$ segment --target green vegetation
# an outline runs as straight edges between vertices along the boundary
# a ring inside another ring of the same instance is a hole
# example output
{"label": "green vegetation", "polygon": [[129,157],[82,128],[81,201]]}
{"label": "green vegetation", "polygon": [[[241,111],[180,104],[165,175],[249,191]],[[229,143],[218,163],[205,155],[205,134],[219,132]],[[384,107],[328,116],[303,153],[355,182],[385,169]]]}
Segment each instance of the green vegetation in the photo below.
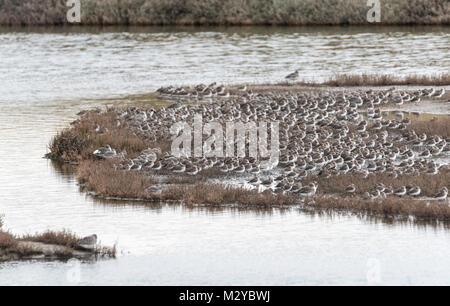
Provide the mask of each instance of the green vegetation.
{"label": "green vegetation", "polygon": [[[369,9],[365,0],[214,0],[81,0],[82,24],[89,25],[226,25],[316,25],[367,24],[366,16]],[[66,13],[68,9],[65,5],[66,0],[0,0],[0,25],[60,25],[66,23]],[[382,24],[439,24],[446,25],[450,24],[450,2],[446,0],[392,0],[381,1],[382,11]]]}

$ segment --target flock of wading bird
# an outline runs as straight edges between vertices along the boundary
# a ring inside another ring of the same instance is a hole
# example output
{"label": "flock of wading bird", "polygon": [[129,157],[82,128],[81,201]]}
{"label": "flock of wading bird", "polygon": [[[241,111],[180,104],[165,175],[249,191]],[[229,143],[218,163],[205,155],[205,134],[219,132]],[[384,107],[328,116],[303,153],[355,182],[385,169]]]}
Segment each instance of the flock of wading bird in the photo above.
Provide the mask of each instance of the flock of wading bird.
{"label": "flock of wading bird", "polygon": [[[398,90],[360,90],[309,92],[292,93],[288,92],[269,92],[255,93],[246,87],[228,88],[214,83],[210,85],[200,85],[193,87],[165,87],[158,90],[160,96],[177,101],[172,106],[158,109],[147,109],[129,108],[118,114],[117,125],[131,129],[138,136],[150,144],[170,140],[170,128],[174,123],[182,121],[191,122],[195,114],[202,114],[204,122],[217,122],[240,121],[244,123],[252,121],[278,121],[280,125],[280,163],[273,169],[263,169],[259,160],[252,158],[178,158],[157,148],[145,150],[138,158],[130,159],[123,153],[119,154],[112,148],[107,146],[94,152],[99,158],[116,158],[116,169],[124,171],[143,171],[152,174],[202,175],[204,170],[215,169],[220,175],[242,177],[242,186],[252,186],[259,190],[271,189],[274,193],[313,197],[320,188],[317,179],[349,174],[363,178],[380,174],[394,178],[400,175],[420,176],[432,176],[449,169],[448,163],[437,162],[450,156],[450,139],[436,135],[418,134],[407,126],[411,124],[410,118],[385,119],[380,108],[388,104],[418,103],[443,97],[446,89]],[[379,183],[366,192],[358,192],[356,185],[349,185],[342,193],[349,195],[357,193],[368,199],[382,199],[389,196],[404,197],[421,197],[421,186],[411,185],[395,188]],[[446,202],[448,194],[447,182],[442,182],[441,191],[433,198]],[[205,99],[205,103],[185,103]],[[314,182],[303,185],[304,181]]]}

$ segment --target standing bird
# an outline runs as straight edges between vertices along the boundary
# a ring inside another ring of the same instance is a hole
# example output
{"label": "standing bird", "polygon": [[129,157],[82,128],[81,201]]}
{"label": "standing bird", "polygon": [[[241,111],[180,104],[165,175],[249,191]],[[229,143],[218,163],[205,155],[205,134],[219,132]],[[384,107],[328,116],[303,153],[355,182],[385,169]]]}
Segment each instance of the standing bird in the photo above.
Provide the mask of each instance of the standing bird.
{"label": "standing bird", "polygon": [[247,91],[247,87],[245,84],[244,86],[238,87],[238,91],[244,92]]}
{"label": "standing bird", "polygon": [[106,146],[97,150],[93,152],[93,155],[98,156],[96,157],[107,159],[114,158],[117,154],[115,150],[110,147],[110,145],[106,145]]}
{"label": "standing bird", "polygon": [[437,90],[433,95],[433,97],[438,98],[444,97],[442,96],[444,95],[446,91],[445,92],[445,88],[440,89],[442,90]]}
{"label": "standing bird", "polygon": [[444,187],[441,191],[441,192],[436,195],[435,198],[436,200],[441,201],[445,201],[447,199],[448,195],[448,191],[447,187]]}
{"label": "standing bird", "polygon": [[296,72],[290,74],[285,77],[287,80],[294,81],[298,79],[299,75],[299,70],[294,71]]}
{"label": "standing bird", "polygon": [[310,183],[308,186],[302,187],[299,191],[300,196],[306,197],[310,197],[315,195],[317,191],[318,185],[317,187],[317,183],[313,182],[315,183]]}
{"label": "standing bird", "polygon": [[408,190],[408,195],[414,197],[416,197],[420,195],[421,194],[421,190],[420,187],[416,186],[414,186]]}

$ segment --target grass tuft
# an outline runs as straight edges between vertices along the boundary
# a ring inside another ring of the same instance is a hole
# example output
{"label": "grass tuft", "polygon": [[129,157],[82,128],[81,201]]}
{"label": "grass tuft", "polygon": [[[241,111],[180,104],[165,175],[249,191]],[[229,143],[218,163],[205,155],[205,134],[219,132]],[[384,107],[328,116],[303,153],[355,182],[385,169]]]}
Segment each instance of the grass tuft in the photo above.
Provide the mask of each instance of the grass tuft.
{"label": "grass tuft", "polygon": [[41,234],[29,235],[20,238],[21,241],[39,242],[39,243],[59,245],[71,248],[77,248],[77,245],[80,239],[73,233],[66,230],[56,232],[58,231],[47,231]]}
{"label": "grass tuft", "polygon": [[112,163],[107,161],[100,161],[96,162],[91,160],[87,160],[82,162],[78,168],[77,176],[79,181],[89,190],[95,190],[95,192],[107,197],[132,198],[147,198],[148,196],[146,189],[155,183],[152,178],[141,174],[137,172],[127,171],[118,171],[114,169]]}
{"label": "grass tuft", "polygon": [[69,162],[78,162],[82,160],[95,159],[93,152],[98,149],[108,144],[119,152],[126,152],[129,157],[135,157],[142,151],[148,148],[148,143],[132,133],[130,129],[117,126],[117,113],[111,110],[101,114],[96,110],[88,112],[75,122],[70,129],[66,129],[58,133],[52,140],[49,146],[49,157],[62,160]]}

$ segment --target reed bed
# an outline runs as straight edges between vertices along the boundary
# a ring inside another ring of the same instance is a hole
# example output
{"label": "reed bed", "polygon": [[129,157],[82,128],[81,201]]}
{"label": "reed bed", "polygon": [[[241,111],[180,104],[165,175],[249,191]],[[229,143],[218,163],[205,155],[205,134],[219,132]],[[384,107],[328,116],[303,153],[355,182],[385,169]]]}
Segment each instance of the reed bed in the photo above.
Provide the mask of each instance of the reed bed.
{"label": "reed bed", "polygon": [[[81,15],[82,24],[87,25],[360,25],[368,23],[366,16],[369,9],[366,0],[226,0],[82,0]],[[381,1],[382,15],[382,25],[419,24],[448,25],[450,21],[450,3],[446,0],[392,0]],[[0,0],[0,25],[59,25],[66,24],[66,13],[68,9],[65,5],[65,0]]]}

